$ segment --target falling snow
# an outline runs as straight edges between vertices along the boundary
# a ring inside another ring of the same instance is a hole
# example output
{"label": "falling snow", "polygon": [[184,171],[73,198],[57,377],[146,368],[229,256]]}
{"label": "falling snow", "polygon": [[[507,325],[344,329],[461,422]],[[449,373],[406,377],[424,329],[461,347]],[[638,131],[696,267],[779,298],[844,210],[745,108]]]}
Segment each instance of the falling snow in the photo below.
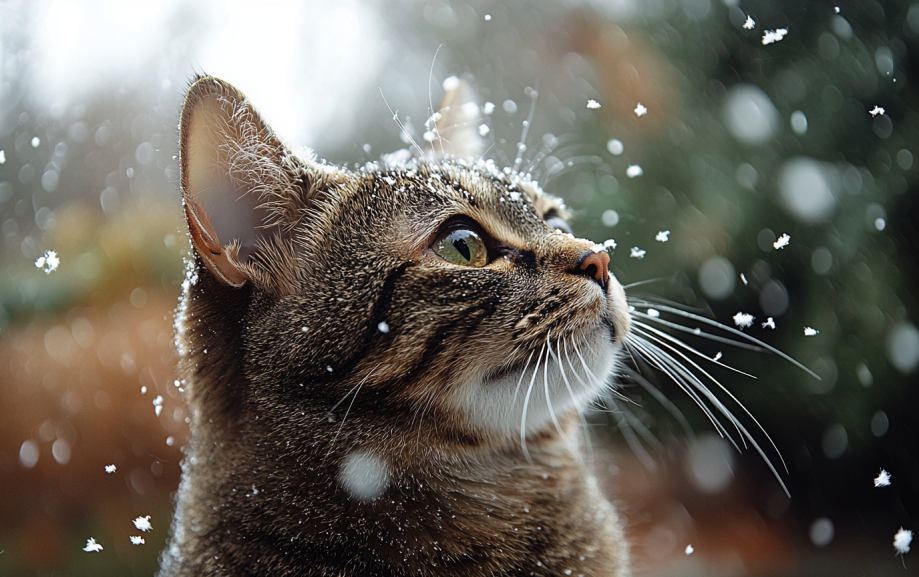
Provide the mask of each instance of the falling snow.
{"label": "falling snow", "polygon": [[145,542],[142,536],[129,536],[130,542],[134,545],[141,545],[145,543]]}
{"label": "falling snow", "polygon": [[717,354],[713,357],[713,361],[718,362],[722,357],[723,356],[721,351],[720,351],[716,353]]}
{"label": "falling snow", "polygon": [[655,240],[661,242],[668,242],[669,238],[670,231],[668,230],[664,230],[666,231],[659,231],[655,237]]}
{"label": "falling snow", "polygon": [[819,331],[813,328],[809,327],[805,327],[804,330],[804,335],[807,336],[813,336],[818,335]]}
{"label": "falling snow", "polygon": [[[86,552],[99,552],[103,550],[102,544],[97,543],[94,538],[89,538],[87,541],[86,546],[82,549]],[[908,552],[908,546],[907,549]]]}
{"label": "falling snow", "polygon": [[694,551],[694,549],[692,545],[690,544],[691,545],[687,545],[685,549],[685,553],[687,556],[692,554]]}
{"label": "falling snow", "polygon": [[740,276],[742,281],[745,286],[748,285],[748,282],[744,274],[742,272]]}
{"label": "falling snow", "polygon": [[791,238],[789,234],[785,233],[780,236],[773,244],[775,249],[782,249],[790,243]]}
{"label": "falling snow", "polygon": [[490,128],[485,124],[481,124],[478,128],[478,132],[481,137],[485,137],[490,131]]}
{"label": "falling snow", "polygon": [[774,30],[765,30],[762,40],[762,44],[766,45],[781,41],[788,32],[787,28],[781,28]]}
{"label": "falling snow", "polygon": [[643,174],[642,168],[638,165],[630,165],[627,169],[626,173],[629,178],[634,178]]}
{"label": "falling snow", "polygon": [[648,316],[656,318],[660,318],[660,313],[657,309],[649,308],[647,311]]}
{"label": "falling snow", "polygon": [[42,270],[47,274],[49,274],[57,269],[60,263],[59,259],[57,256],[56,251],[49,250],[44,253],[44,255],[35,260],[35,267]]}
{"label": "falling snow", "polygon": [[587,103],[586,107],[590,109],[597,109],[601,107],[601,105],[598,101],[591,99],[587,101]]}
{"label": "falling snow", "polygon": [[5,164],[6,161],[5,152],[4,150],[0,150],[0,164]]}
{"label": "falling snow", "polygon": [[894,537],[893,546],[897,550],[897,554],[902,555],[910,551],[910,546],[913,536],[913,531],[904,529],[901,527]]}
{"label": "falling snow", "polygon": [[104,466],[105,472],[110,474],[116,472],[116,465],[112,464],[110,465],[106,465],[105,468]]}
{"label": "falling snow", "polygon": [[390,329],[388,325],[385,321],[382,321],[378,323],[378,330],[383,333],[388,333]]}
{"label": "falling snow", "polygon": [[150,522],[150,515],[146,516],[140,516],[133,520],[134,525],[138,530],[146,532],[151,530],[152,526]]}
{"label": "falling snow", "polygon": [[882,468],[879,473],[879,474],[874,480],[874,485],[876,488],[881,487],[888,487],[891,483],[891,474]]}
{"label": "falling snow", "polygon": [[495,108],[495,104],[494,103],[489,101],[484,104],[483,109],[483,114],[488,115],[492,114]]}
{"label": "falling snow", "polygon": [[752,17],[748,15],[745,22],[744,21],[743,27],[744,29],[751,30],[755,27],[755,22]]}
{"label": "falling snow", "polygon": [[776,326],[773,317],[768,317],[766,322],[762,322],[762,327],[765,328],[776,329]]}
{"label": "falling snow", "polygon": [[161,414],[163,402],[163,397],[159,394],[152,402],[155,409],[155,413],[157,417]]}
{"label": "falling snow", "polygon": [[617,247],[617,242],[613,239],[608,239],[603,242],[603,247],[605,250],[614,249]]}
{"label": "falling snow", "polygon": [[870,113],[873,117],[879,115],[884,115],[885,113],[885,109],[876,105],[875,105],[873,109],[869,110],[869,115]]}
{"label": "falling snow", "polygon": [[641,249],[637,247],[632,247],[630,253],[631,258],[643,259],[647,251]]}
{"label": "falling snow", "polygon": [[639,102],[634,110],[634,113],[639,117],[643,116],[643,115],[647,114],[648,110],[645,106],[640,103]]}
{"label": "falling snow", "polygon": [[747,313],[739,312],[733,316],[733,320],[736,326],[743,328],[751,327],[755,317],[752,315]]}

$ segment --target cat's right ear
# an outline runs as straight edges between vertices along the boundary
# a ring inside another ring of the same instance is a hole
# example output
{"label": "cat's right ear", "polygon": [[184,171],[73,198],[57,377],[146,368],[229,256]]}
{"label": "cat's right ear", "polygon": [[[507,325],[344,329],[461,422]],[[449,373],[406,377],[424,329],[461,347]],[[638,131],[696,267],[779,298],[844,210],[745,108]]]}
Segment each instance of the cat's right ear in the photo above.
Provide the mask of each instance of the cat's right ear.
{"label": "cat's right ear", "polygon": [[251,278],[252,270],[247,264],[248,258],[268,234],[277,234],[279,220],[270,207],[277,204],[269,201],[273,191],[280,186],[289,186],[291,181],[287,150],[241,92],[228,83],[213,77],[201,77],[191,84],[183,105],[180,123],[180,159],[181,185],[186,219],[194,248],[215,278],[226,286],[241,287]]}

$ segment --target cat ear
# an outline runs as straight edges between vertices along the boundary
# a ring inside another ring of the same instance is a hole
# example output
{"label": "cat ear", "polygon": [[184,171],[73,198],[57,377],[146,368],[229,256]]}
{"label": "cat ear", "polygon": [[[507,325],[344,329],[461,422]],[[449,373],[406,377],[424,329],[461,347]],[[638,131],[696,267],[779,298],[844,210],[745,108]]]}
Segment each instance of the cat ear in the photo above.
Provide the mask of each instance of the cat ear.
{"label": "cat ear", "polygon": [[450,77],[444,81],[445,92],[437,112],[434,116],[434,128],[428,127],[435,137],[426,147],[425,154],[430,158],[455,157],[474,161],[479,159],[485,149],[485,142],[478,129],[481,119],[481,109],[476,101],[477,97],[468,81],[455,77]]}
{"label": "cat ear", "polygon": [[290,153],[240,91],[224,81],[211,77],[203,77],[196,80],[190,87],[183,106],[180,123],[180,158],[181,184],[186,218],[194,248],[213,275],[223,284],[239,288],[252,278],[253,270],[247,263],[251,254],[271,235],[278,235],[284,217],[279,211],[278,190],[290,195],[300,179]]}

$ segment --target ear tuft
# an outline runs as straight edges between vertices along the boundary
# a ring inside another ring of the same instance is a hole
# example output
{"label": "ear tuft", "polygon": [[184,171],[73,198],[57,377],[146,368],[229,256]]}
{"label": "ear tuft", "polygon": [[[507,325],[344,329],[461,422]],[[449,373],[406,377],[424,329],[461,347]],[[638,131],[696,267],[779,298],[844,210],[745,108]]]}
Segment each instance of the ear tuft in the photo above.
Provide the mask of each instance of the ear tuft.
{"label": "ear tuft", "polygon": [[464,78],[450,77],[444,81],[445,93],[435,116],[436,120],[433,130],[434,138],[425,151],[427,156],[437,158],[455,157],[470,160],[477,160],[485,150],[485,142],[478,130],[481,119],[481,110],[477,102],[477,97],[469,82]]}
{"label": "ear tuft", "polygon": [[181,181],[186,218],[194,247],[211,273],[223,284],[238,287],[252,279],[255,272],[249,261],[258,248],[281,234],[289,214],[297,213],[289,205],[305,196],[298,185],[303,179],[301,167],[242,93],[231,85],[217,78],[204,76],[196,79],[190,87],[183,106],[180,124],[180,159]]}

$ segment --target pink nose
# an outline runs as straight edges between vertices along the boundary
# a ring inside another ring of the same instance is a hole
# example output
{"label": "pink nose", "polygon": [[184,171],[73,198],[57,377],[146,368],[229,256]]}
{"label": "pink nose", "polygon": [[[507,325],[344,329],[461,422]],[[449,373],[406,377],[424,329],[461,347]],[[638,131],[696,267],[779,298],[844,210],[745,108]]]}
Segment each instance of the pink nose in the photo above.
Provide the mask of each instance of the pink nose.
{"label": "pink nose", "polygon": [[604,251],[596,252],[589,250],[581,253],[572,273],[578,275],[593,277],[602,289],[606,290],[609,280],[609,276],[608,267],[610,259],[608,254]]}

